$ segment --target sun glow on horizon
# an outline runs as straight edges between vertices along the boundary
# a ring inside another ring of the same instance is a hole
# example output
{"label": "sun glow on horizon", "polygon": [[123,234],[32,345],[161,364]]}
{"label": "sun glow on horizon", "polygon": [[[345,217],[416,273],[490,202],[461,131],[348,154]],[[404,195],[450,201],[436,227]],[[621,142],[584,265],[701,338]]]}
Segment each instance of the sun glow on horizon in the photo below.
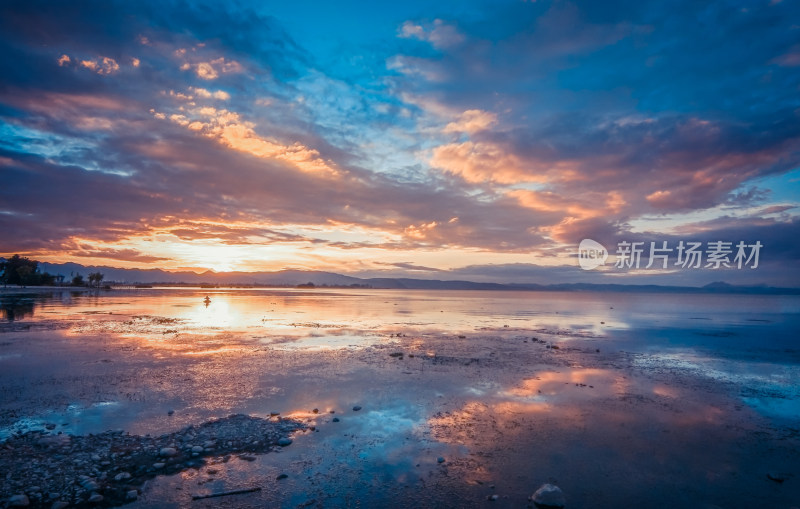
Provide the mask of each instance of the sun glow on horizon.
{"label": "sun glow on horizon", "polygon": [[[800,147],[795,95],[786,84],[798,82],[798,48],[791,35],[799,7],[789,2],[764,2],[733,14],[723,1],[678,9],[646,0],[634,10],[619,4],[598,11],[588,2],[512,2],[500,9],[475,1],[466,10],[384,3],[363,13],[368,21],[355,23],[351,12],[254,2],[208,4],[188,18],[184,2],[142,0],[126,7],[125,17],[109,9],[45,0],[46,7],[16,2],[0,20],[0,65],[8,69],[0,99],[0,256],[19,254],[44,262],[178,271],[253,272],[299,269],[410,278],[466,277],[483,283],[499,277],[507,282],[643,281],[656,275],[581,270],[572,255],[582,239],[590,238],[609,246],[637,237],[652,242],[691,236],[703,241],[761,241],[770,257],[758,271],[709,274],[705,271],[661,273],[659,283],[701,285],[722,278],[741,284],[800,284],[797,262]],[[654,19],[671,18],[674,30],[640,30]],[[714,20],[715,30],[697,30],[697,19]]]}

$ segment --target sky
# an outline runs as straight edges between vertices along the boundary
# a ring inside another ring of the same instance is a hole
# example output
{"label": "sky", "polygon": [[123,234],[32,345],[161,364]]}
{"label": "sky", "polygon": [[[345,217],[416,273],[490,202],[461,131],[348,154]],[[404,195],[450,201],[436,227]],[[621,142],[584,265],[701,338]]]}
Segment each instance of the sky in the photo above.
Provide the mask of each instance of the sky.
{"label": "sky", "polygon": [[[713,281],[800,287],[800,5],[790,1],[477,1],[331,2],[49,1],[0,1],[0,256],[17,253],[50,263],[72,261],[88,265],[206,271],[325,270],[353,275],[532,283],[595,282],[703,285]],[[579,242],[591,238],[607,250],[606,262],[588,271],[580,267]],[[701,253],[700,267],[687,266],[679,247],[694,242]],[[628,243],[643,250],[640,267],[624,254]],[[658,247],[668,255],[646,267]]]}

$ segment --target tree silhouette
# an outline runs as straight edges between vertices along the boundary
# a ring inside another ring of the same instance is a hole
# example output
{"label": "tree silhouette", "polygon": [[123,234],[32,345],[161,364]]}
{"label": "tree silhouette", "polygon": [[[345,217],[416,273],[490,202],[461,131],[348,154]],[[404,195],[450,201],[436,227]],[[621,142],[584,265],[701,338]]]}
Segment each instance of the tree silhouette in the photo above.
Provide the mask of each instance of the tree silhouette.
{"label": "tree silhouette", "polygon": [[103,280],[104,276],[103,274],[99,272],[94,272],[96,273],[90,273],[88,276],[89,286],[100,286],[100,282]]}
{"label": "tree silhouette", "polygon": [[31,284],[32,275],[34,274],[34,269],[30,265],[26,264],[20,266],[16,268],[17,278],[18,284],[23,285]]}
{"label": "tree silhouette", "polygon": [[29,284],[37,284],[38,278],[34,275],[37,273],[38,261],[32,260],[26,257],[20,257],[17,253],[11,258],[0,263],[0,269],[2,273],[1,277],[4,284],[20,285]]}

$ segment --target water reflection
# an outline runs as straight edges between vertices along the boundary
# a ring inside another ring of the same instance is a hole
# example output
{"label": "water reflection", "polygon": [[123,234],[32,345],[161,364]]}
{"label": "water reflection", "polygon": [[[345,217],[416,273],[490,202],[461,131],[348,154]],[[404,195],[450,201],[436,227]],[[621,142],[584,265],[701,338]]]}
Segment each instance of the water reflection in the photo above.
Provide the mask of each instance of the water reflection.
{"label": "water reflection", "polygon": [[9,322],[18,321],[26,319],[34,319],[34,312],[37,307],[41,308],[56,307],[63,310],[73,305],[73,298],[83,295],[86,292],[65,290],[59,291],[49,291],[41,292],[32,289],[26,292],[4,291],[0,291],[0,321],[4,320]]}
{"label": "water reflection", "polygon": [[[800,375],[790,353],[764,350],[764,337],[783,348],[798,327],[798,298],[737,299],[658,296],[646,299],[627,295],[505,292],[453,292],[156,289],[33,298],[38,313],[23,314],[28,322],[59,319],[69,323],[69,331],[24,332],[3,342],[0,358],[0,390],[9,396],[6,416],[21,416],[19,426],[68,422],[72,432],[94,432],[119,426],[136,433],[159,433],[236,412],[265,416],[274,411],[312,421],[319,431],[297,439],[295,446],[251,463],[230,459],[226,481],[196,471],[162,481],[169,486],[154,501],[173,503],[180,483],[208,482],[209,489],[272,479],[284,470],[292,475],[282,484],[269,483],[257,505],[297,506],[313,498],[323,505],[357,505],[349,493],[357,491],[364,505],[468,506],[483,504],[491,484],[508,497],[509,506],[525,506],[532,489],[552,475],[570,489],[570,506],[612,506],[611,501],[593,499],[605,493],[645,494],[655,486],[705,478],[733,465],[751,474],[753,455],[728,453],[759,447],[740,440],[754,412],[791,414],[797,404],[769,405],[764,398],[780,394],[793,403],[800,399],[790,388],[800,386]],[[710,453],[703,448],[709,436],[716,437]],[[772,357],[769,363],[751,360],[755,354]],[[174,504],[200,507],[199,503],[178,501]]]}
{"label": "water reflection", "polygon": [[27,316],[33,315],[34,309],[34,298],[26,295],[0,295],[0,320],[6,320],[10,322],[23,319]]}
{"label": "water reflection", "polygon": [[499,397],[525,402],[559,403],[563,401],[568,401],[572,402],[603,397],[610,397],[624,394],[630,389],[631,383],[621,373],[607,369],[589,368],[577,368],[560,371],[544,371],[531,378],[523,380],[520,384],[505,391],[498,393]]}
{"label": "water reflection", "polygon": [[[224,289],[211,292],[200,289],[155,289],[117,290],[106,292],[59,292],[35,295],[0,294],[0,305],[19,319],[20,314],[32,319],[31,305],[61,313],[108,312],[123,315],[152,315],[186,320],[197,327],[221,327],[236,330],[249,328],[292,327],[322,328],[342,326],[360,330],[390,329],[396,326],[396,332],[406,332],[410,328],[419,331],[478,332],[505,328],[506,332],[531,331],[551,332],[564,337],[606,337],[644,328],[688,330],[720,340],[736,338],[742,330],[748,336],[754,331],[777,327],[783,330],[798,325],[798,298],[793,296],[763,296],[757,299],[738,295],[715,295],[713,299],[695,295],[680,296],[655,294],[636,296],[622,293],[506,292],[489,292],[365,290],[339,290],[321,289],[314,291],[287,289],[276,290]],[[16,310],[14,302],[24,303],[27,308]],[[4,310],[6,320],[11,315]]]}

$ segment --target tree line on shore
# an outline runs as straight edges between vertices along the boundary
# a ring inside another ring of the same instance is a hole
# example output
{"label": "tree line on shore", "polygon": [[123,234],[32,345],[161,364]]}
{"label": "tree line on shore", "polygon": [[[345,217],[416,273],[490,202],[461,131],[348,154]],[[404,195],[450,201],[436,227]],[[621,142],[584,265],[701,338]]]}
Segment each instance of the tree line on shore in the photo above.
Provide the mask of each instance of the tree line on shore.
{"label": "tree line on shore", "polygon": [[105,276],[99,272],[90,273],[85,280],[82,274],[71,275],[71,279],[67,280],[64,275],[55,275],[40,270],[38,261],[16,254],[8,259],[0,259],[0,283],[4,285],[35,286],[48,286],[61,285],[99,287]]}

